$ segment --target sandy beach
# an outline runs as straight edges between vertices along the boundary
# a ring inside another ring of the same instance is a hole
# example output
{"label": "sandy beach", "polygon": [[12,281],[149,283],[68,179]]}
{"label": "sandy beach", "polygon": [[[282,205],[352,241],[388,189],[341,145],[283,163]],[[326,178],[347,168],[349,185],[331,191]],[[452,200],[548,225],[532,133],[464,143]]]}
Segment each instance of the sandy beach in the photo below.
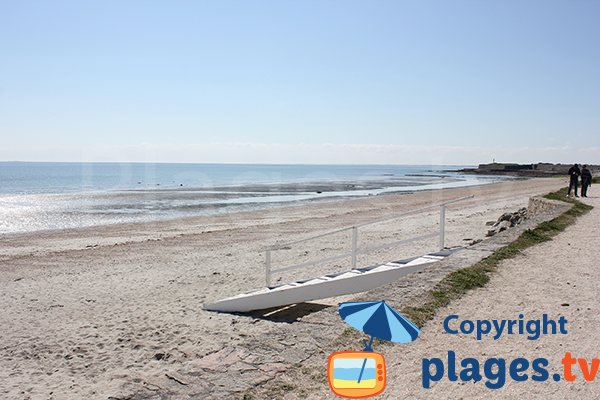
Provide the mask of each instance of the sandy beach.
{"label": "sandy beach", "polygon": [[[258,211],[155,222],[5,236],[0,239],[0,333],[0,396],[7,399],[123,399],[242,398],[252,391],[326,348],[345,328],[334,314],[339,298],[315,302],[284,318],[210,313],[202,310],[203,303],[264,286],[264,246],[289,242],[341,228],[470,195],[475,197],[448,207],[446,246],[464,246],[486,237],[487,221],[495,221],[503,212],[512,212],[527,206],[529,198],[558,189],[565,183],[558,179],[531,179],[425,192],[306,203]],[[438,213],[436,209],[368,228],[361,234],[360,243],[374,245],[438,230]],[[401,375],[401,371],[418,371],[408,365],[425,354],[433,356],[440,350],[461,346],[460,342],[431,348],[433,342],[426,339],[417,346],[389,349],[390,364],[400,380],[413,382],[387,391],[386,398],[409,397],[416,377]],[[274,264],[282,266],[348,250],[348,236],[332,236],[274,253]],[[436,250],[436,240],[374,253],[359,258],[359,265],[369,265]],[[323,266],[273,278],[276,283],[349,268],[349,259]],[[495,282],[487,289],[528,282],[525,272],[544,266],[533,257],[522,269],[501,273],[498,279],[511,279],[516,282]],[[537,297],[506,304],[510,311],[481,307],[488,314],[510,317],[526,303],[536,304]],[[427,289],[428,274],[396,283],[417,294]],[[440,321],[434,320],[423,330],[423,338],[439,336]],[[456,306],[473,309],[481,299],[476,292]],[[287,398],[333,398],[326,390],[315,397],[290,390]],[[455,385],[453,397],[478,398],[463,386]],[[430,392],[440,396],[454,383],[445,381]],[[531,251],[551,254],[557,243],[551,242]],[[509,299],[489,296],[489,303],[500,305]],[[306,377],[309,381],[323,380],[318,375]],[[564,241],[581,233],[565,233]],[[403,306],[397,298],[394,306]]]}
{"label": "sandy beach", "polygon": [[[343,1],[184,1],[5,1],[0,3],[2,55],[0,97],[0,400],[319,400],[345,397],[384,399],[600,399],[598,280],[600,199],[595,192],[600,173],[598,49],[600,1],[553,2]],[[449,313],[473,320],[532,321],[544,314],[569,320],[569,333],[530,340],[519,334],[478,341],[472,335],[447,333],[442,324]],[[451,367],[424,386],[422,362],[450,362],[454,350],[458,367],[465,360],[506,359],[509,372],[489,388],[494,363],[480,380],[473,367],[456,379]],[[578,380],[571,382],[560,361],[571,351]],[[526,380],[510,368],[514,359],[530,361]],[[354,353],[371,349],[368,338],[386,359]],[[547,359],[546,376],[533,366]],[[380,392],[336,392],[335,381],[342,389]],[[582,202],[566,200],[574,190]],[[332,353],[346,351],[345,357],[329,358]]]}

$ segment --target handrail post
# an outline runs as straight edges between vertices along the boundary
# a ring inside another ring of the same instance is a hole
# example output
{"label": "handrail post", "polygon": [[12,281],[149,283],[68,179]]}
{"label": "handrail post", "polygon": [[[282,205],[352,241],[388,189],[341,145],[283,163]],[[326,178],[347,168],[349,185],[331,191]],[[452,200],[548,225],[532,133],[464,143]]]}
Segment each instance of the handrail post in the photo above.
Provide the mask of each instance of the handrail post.
{"label": "handrail post", "polygon": [[440,224],[439,243],[440,249],[443,250],[445,246],[445,205],[440,206]]}
{"label": "handrail post", "polygon": [[358,229],[355,225],[352,228],[352,246],[351,265],[352,269],[356,269],[357,257],[357,247],[358,233]]}
{"label": "handrail post", "polygon": [[271,250],[266,250],[265,260],[266,278],[266,288],[270,287],[271,279]]}

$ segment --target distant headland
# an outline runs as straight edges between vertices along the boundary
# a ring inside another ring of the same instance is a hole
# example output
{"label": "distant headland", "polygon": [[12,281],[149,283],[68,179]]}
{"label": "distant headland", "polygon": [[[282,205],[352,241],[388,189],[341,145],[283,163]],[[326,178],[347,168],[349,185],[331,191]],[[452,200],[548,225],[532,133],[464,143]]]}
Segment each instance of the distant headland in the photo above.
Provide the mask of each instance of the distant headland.
{"label": "distant headland", "polygon": [[[567,175],[568,170],[573,164],[534,163],[530,164],[504,163],[497,163],[484,164],[480,164],[477,168],[466,168],[460,171],[464,173],[487,175],[505,175],[535,177],[541,177]],[[600,173],[600,165],[588,165],[588,167],[594,175]]]}

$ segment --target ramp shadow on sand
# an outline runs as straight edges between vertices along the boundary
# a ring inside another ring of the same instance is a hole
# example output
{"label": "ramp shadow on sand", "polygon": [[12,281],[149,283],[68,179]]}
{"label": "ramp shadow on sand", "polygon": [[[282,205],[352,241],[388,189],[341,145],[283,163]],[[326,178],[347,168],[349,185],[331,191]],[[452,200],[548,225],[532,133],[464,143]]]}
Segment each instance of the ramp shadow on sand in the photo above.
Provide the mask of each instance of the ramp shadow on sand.
{"label": "ramp shadow on sand", "polygon": [[247,316],[254,318],[256,318],[278,323],[292,323],[297,322],[302,318],[306,316],[323,310],[333,306],[329,305],[309,302],[303,302],[301,303],[276,307],[244,313],[235,313],[236,315]]}

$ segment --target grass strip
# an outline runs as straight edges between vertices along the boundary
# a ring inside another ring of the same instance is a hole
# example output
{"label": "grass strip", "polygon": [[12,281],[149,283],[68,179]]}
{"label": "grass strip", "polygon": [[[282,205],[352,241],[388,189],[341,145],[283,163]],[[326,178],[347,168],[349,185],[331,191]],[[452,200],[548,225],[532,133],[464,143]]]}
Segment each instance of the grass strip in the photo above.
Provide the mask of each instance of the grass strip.
{"label": "grass strip", "polygon": [[498,267],[501,262],[519,255],[523,250],[542,242],[548,241],[574,223],[578,217],[590,211],[593,207],[567,197],[567,189],[563,188],[555,192],[544,195],[545,199],[562,201],[572,204],[571,208],[552,220],[541,223],[535,228],[526,230],[513,242],[498,249],[492,254],[473,265],[450,273],[437,284],[429,294],[424,305],[417,307],[407,307],[400,311],[421,328],[427,321],[432,319],[439,308],[446,306],[472,289],[482,287],[490,280],[490,276]]}

